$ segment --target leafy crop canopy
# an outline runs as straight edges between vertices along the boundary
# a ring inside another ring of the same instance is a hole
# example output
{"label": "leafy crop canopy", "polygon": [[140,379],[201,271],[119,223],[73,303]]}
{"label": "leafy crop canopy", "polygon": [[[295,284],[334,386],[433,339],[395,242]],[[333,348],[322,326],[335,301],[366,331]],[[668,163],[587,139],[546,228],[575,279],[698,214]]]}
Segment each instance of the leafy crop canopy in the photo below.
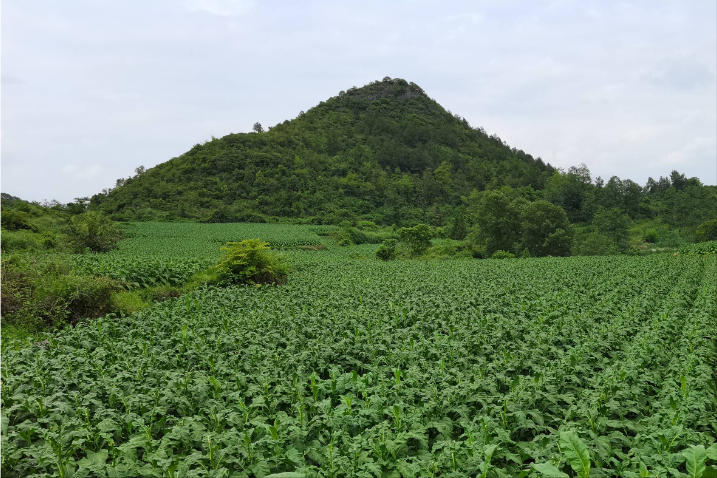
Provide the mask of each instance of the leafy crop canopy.
{"label": "leafy crop canopy", "polygon": [[[379,261],[367,245],[366,259],[355,260],[348,248],[290,252],[294,272],[284,287],[236,287],[200,290],[121,319],[105,317],[56,334],[45,343],[2,350],[2,476],[265,476],[274,473],[297,473],[309,476],[710,476],[716,463],[714,366],[717,331],[717,256],[694,254],[535,259],[496,261]],[[97,267],[155,256],[189,267],[190,261],[217,260],[218,242],[259,236],[273,242],[284,226],[287,244],[313,240],[310,228],[290,226],[145,224],[134,227],[135,237],[97,263]]]}

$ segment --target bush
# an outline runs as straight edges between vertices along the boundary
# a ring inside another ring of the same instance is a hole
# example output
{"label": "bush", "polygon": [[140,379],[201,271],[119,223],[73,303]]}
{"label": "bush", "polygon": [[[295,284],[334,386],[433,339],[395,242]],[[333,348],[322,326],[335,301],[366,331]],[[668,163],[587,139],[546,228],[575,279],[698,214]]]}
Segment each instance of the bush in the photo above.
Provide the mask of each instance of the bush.
{"label": "bush", "polygon": [[515,258],[516,256],[510,252],[501,250],[496,250],[491,256],[492,259],[508,259]]}
{"label": "bush", "polygon": [[437,243],[425,251],[421,258],[424,259],[435,259],[444,260],[448,259],[473,258],[473,252],[466,241],[459,241],[447,239]]}
{"label": "bush", "polygon": [[25,230],[29,230],[33,232],[38,232],[38,227],[33,223],[29,214],[25,212],[6,208],[3,212],[0,221],[2,225],[2,228],[12,231]]}
{"label": "bush", "polygon": [[431,246],[431,240],[433,233],[431,227],[425,224],[421,224],[410,228],[402,228],[398,230],[400,240],[406,243],[410,249],[411,255],[418,256]]}
{"label": "bush", "polygon": [[2,261],[2,321],[32,329],[38,329],[55,326],[65,322],[73,323],[84,318],[93,318],[112,312],[111,297],[113,292],[119,289],[118,283],[107,277],[95,277],[82,274],[74,269],[71,262],[66,256],[54,255],[44,255],[40,257],[23,256],[16,255]]}
{"label": "bush", "polygon": [[646,242],[651,243],[653,244],[657,242],[657,233],[656,229],[652,228],[648,229],[644,232],[643,238]]}
{"label": "bush", "polygon": [[92,252],[106,252],[115,248],[117,243],[122,237],[121,229],[101,212],[89,212],[72,218],[70,223],[66,230],[66,233],[74,251],[80,253],[88,249]]}
{"label": "bush", "polygon": [[696,231],[696,237],[698,242],[717,241],[717,219],[714,220],[706,221],[699,225]]}
{"label": "bush", "polygon": [[591,232],[580,237],[575,243],[572,250],[572,255],[589,256],[614,254],[618,252],[611,239],[604,235],[599,233]]}
{"label": "bush", "polygon": [[22,230],[12,231],[2,230],[1,244],[2,252],[5,253],[19,251],[34,251],[44,250],[53,247],[55,241],[51,238],[38,233],[33,232],[29,230]]}
{"label": "bush", "polygon": [[251,239],[240,242],[230,242],[221,248],[224,254],[220,262],[213,269],[214,278],[211,282],[223,284],[281,284],[285,282],[288,274],[288,266],[270,252],[269,244],[258,239]]}
{"label": "bush", "polygon": [[396,256],[396,251],[397,241],[394,239],[387,239],[377,248],[376,253],[376,257],[382,260],[386,261],[394,259]]}

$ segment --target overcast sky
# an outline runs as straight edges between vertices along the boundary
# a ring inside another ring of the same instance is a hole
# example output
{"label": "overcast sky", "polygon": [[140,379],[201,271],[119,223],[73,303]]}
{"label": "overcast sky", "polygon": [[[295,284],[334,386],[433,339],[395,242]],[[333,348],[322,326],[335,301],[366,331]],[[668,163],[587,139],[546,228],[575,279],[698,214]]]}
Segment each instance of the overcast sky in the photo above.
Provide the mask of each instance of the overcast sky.
{"label": "overcast sky", "polygon": [[717,179],[717,4],[714,0],[625,2],[619,1],[389,1],[321,2],[228,0],[142,1],[6,0],[2,1],[2,191],[31,200],[56,199],[65,202],[113,186],[116,178],[130,176],[138,165],[150,167],[184,153],[195,144],[231,133],[249,131],[256,120],[266,127],[290,119],[340,91],[391,75],[415,82],[443,106],[519,148],[563,169],[584,162],[595,176],[629,178],[641,183],[675,169],[713,185]]}

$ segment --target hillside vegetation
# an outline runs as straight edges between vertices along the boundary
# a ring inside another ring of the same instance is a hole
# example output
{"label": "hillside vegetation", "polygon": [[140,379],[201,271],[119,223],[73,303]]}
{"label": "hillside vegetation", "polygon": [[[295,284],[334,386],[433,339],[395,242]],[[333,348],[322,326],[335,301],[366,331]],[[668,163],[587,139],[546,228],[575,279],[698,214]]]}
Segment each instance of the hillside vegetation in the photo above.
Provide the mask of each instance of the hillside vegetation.
{"label": "hillside vegetation", "polygon": [[255,221],[263,216],[312,218],[314,222],[337,223],[342,219],[360,217],[380,223],[440,222],[453,215],[454,208],[461,205],[461,197],[476,189],[503,185],[541,189],[555,170],[541,160],[509,147],[498,138],[473,127],[432,100],[417,85],[398,79],[385,79],[358,89],[352,89],[264,132],[260,125],[255,125],[255,133],[232,134],[195,146],[186,153],[128,180],[107,195],[101,194],[92,197],[92,205],[121,219],[197,219],[212,222]]}

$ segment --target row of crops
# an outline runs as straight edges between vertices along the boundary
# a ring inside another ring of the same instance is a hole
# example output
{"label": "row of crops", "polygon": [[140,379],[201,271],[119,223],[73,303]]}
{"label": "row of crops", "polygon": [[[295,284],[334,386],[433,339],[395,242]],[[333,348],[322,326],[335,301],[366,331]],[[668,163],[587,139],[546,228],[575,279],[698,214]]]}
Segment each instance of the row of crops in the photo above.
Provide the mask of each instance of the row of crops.
{"label": "row of crops", "polygon": [[259,238],[270,243],[271,247],[276,249],[321,245],[322,241],[318,234],[324,234],[331,230],[332,226],[313,226],[277,224],[209,224],[187,223],[131,223],[124,226],[124,232],[128,239],[120,241],[118,249],[106,254],[87,254],[74,256],[75,263],[82,272],[98,276],[107,276],[119,281],[129,288],[142,288],[163,285],[178,285],[187,281],[193,274],[214,264],[221,254],[220,247],[228,242],[239,242],[246,239]]}
{"label": "row of crops", "polygon": [[[297,269],[286,286],[201,290],[122,319],[105,318],[68,330],[44,344],[19,350],[2,350],[2,473],[7,476],[61,476],[252,477],[292,471],[308,476],[351,477],[714,476],[717,427],[716,350],[717,338],[717,257],[680,255],[432,262],[355,260],[345,251],[290,252]],[[176,259],[187,258],[204,247],[183,237],[171,246],[171,230],[154,229],[156,243],[134,244],[136,248],[177,249]]]}

